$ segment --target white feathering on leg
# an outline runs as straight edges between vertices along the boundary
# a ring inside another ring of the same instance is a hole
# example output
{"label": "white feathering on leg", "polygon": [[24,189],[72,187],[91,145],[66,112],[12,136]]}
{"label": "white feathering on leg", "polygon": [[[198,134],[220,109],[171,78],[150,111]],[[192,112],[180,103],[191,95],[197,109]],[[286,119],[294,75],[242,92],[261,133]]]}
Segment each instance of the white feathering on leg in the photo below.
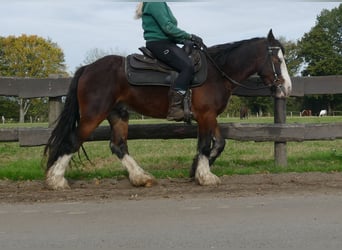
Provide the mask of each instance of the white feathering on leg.
{"label": "white feathering on leg", "polygon": [[132,185],[137,186],[142,186],[149,187],[156,183],[156,181],[154,177],[148,173],[143,170],[136,162],[132,157],[127,154],[122,158],[122,163],[127,170],[129,174],[129,178]]}
{"label": "white feathering on leg", "polygon": [[48,187],[49,188],[55,190],[63,189],[67,189],[70,188],[67,181],[64,177],[65,172],[72,157],[72,153],[68,155],[64,155],[59,157],[55,162],[49,169],[46,175],[46,183]]}
{"label": "white feathering on leg", "polygon": [[203,155],[199,155],[197,169],[195,175],[195,180],[201,185],[207,186],[212,185],[219,185],[221,182],[219,178],[210,171],[209,161],[207,157]]}

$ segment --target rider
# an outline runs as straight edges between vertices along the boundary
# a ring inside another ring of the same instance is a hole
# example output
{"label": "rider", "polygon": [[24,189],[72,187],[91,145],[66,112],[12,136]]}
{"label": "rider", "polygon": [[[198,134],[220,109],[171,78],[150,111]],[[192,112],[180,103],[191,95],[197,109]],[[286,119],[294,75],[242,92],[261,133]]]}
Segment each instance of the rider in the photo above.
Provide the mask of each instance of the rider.
{"label": "rider", "polygon": [[144,38],[146,41],[146,46],[154,55],[158,59],[173,68],[176,69],[179,74],[173,85],[171,87],[169,93],[169,107],[167,116],[167,120],[171,120],[180,121],[184,119],[184,111],[183,109],[184,97],[188,89],[194,73],[194,66],[184,50],[177,46],[177,44],[182,44],[186,40],[191,40],[196,44],[202,44],[202,39],[196,35],[190,34],[182,30],[177,27],[177,21],[166,2],[142,2],[138,4],[136,12],[136,18],[142,18],[142,25],[144,32]]}

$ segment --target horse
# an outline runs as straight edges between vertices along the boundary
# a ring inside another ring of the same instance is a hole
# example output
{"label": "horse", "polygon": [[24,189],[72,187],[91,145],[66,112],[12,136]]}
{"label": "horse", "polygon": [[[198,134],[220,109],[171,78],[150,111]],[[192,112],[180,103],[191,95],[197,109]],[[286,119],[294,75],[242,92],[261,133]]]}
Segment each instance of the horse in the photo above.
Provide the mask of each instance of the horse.
{"label": "horse", "polygon": [[326,116],[327,116],[327,110],[321,110],[319,114],[319,117]]}
{"label": "horse", "polygon": [[240,119],[248,119],[248,107],[244,106],[243,105],[240,109]]}
{"label": "horse", "polygon": [[300,116],[312,116],[312,110],[306,109],[304,109],[300,114]]}
{"label": "horse", "polygon": [[[151,186],[157,183],[156,179],[142,168],[129,153],[127,144],[129,113],[128,115],[127,107],[141,114],[156,118],[166,118],[168,107],[168,87],[156,86],[134,86],[129,84],[125,72],[125,57],[114,55],[110,55],[99,59],[93,63],[79,68],[75,73],[70,84],[64,108],[59,117],[44,150],[46,165],[46,174],[45,179],[47,187],[54,190],[70,188],[64,175],[73,154],[79,151],[85,141],[102,121],[108,119],[111,128],[110,149],[120,160],[122,164],[127,171],[129,180],[133,186]],[[225,147],[225,140],[221,134],[217,117],[225,108],[234,88],[253,74],[258,74],[266,87],[270,87],[277,98],[285,98],[289,96],[292,85],[284,58],[284,49],[282,45],[274,36],[271,29],[266,37],[253,38],[240,41],[212,46],[205,50],[208,59],[207,70],[207,77],[203,84],[192,89],[191,102],[192,100],[191,110],[193,118],[198,123],[198,135],[197,152],[190,169],[190,176],[198,185],[220,185],[220,178],[211,172],[210,168]]]}

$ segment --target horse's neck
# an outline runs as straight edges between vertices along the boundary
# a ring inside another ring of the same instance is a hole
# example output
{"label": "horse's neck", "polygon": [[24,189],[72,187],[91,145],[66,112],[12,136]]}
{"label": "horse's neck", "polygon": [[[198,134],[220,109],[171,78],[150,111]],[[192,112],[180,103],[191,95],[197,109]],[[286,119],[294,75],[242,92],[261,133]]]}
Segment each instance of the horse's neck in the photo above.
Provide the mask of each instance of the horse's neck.
{"label": "horse's neck", "polygon": [[[257,48],[253,49],[252,46],[258,46],[255,44],[251,44],[249,48],[243,47],[239,48],[230,55],[226,63],[226,65],[224,65],[224,71],[227,72],[230,77],[237,81],[243,81],[250,77],[250,76],[255,74],[258,70],[258,62],[257,64],[258,57],[256,51],[257,53]],[[248,53],[244,51],[245,50],[249,51]]]}

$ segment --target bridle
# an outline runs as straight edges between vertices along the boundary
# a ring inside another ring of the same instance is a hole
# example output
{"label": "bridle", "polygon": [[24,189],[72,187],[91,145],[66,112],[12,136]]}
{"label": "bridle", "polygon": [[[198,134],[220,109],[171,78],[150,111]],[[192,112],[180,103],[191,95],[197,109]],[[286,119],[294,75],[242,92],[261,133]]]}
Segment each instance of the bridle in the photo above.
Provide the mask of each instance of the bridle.
{"label": "bridle", "polygon": [[278,72],[277,74],[274,63],[272,59],[273,51],[274,50],[281,50],[281,47],[277,46],[268,46],[268,54],[271,58],[270,59],[273,72],[274,78],[273,83],[279,83],[280,79],[278,76]]}
{"label": "bridle", "polygon": [[[199,47],[201,51],[203,51],[206,56],[220,73],[222,76],[235,85],[250,90],[257,90],[270,88],[273,93],[278,87],[281,91],[282,90],[282,86],[280,82],[280,79],[276,70],[273,60],[272,61],[273,50],[277,49],[278,50],[282,48],[278,46],[269,46],[267,47],[268,55],[270,58],[272,68],[274,77],[273,84],[271,85],[254,88],[245,85],[233,79],[228,75],[219,67],[215,61],[210,55],[208,52],[207,46],[204,44],[200,45],[202,46],[197,46]],[[266,64],[268,60],[264,63]],[[265,66],[266,65],[262,66],[265,67]]]}

